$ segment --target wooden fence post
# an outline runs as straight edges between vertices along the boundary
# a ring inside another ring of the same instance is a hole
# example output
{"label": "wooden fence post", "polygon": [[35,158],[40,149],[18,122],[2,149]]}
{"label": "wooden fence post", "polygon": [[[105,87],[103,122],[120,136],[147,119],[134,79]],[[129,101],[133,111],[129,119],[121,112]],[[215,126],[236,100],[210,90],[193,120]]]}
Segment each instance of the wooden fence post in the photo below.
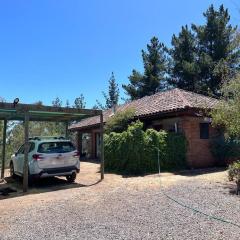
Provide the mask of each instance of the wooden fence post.
{"label": "wooden fence post", "polygon": [[25,112],[24,129],[25,142],[24,145],[24,158],[23,175],[23,192],[27,192],[28,188],[28,161],[29,143],[29,113],[27,112]]}
{"label": "wooden fence post", "polygon": [[104,131],[103,116],[103,115],[101,112],[100,119],[100,135],[101,151],[101,166],[100,168],[101,172],[100,170],[101,174],[101,180],[105,179],[104,178],[104,136],[103,138]]}
{"label": "wooden fence post", "polygon": [[5,168],[6,154],[6,137],[7,125],[7,121],[5,118],[4,122],[3,131],[2,148],[2,160],[1,175],[2,180],[4,177]]}
{"label": "wooden fence post", "polygon": [[65,122],[65,138],[68,139],[69,137],[68,123],[68,122],[69,121]]}

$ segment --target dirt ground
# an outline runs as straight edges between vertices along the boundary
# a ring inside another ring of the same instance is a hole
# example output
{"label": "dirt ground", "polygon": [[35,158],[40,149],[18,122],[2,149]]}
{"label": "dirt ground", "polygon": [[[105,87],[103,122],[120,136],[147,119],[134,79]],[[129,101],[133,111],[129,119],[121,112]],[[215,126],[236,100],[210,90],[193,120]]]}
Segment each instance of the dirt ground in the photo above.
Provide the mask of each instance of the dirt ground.
{"label": "dirt ground", "polygon": [[[108,190],[116,191],[116,189],[120,188],[124,185],[129,190],[139,190],[147,188],[155,189],[159,189],[160,185],[166,188],[179,183],[194,179],[208,181],[209,183],[214,182],[221,182],[223,183],[228,181],[227,176],[227,172],[222,169],[215,168],[190,171],[183,171],[179,173],[174,173],[164,172],[160,174],[154,174],[136,177],[137,176],[124,176],[115,174],[105,173],[105,177],[104,181],[100,181],[99,164],[88,162],[81,162],[81,172],[77,176],[76,182],[72,184],[67,183],[64,177],[46,179],[42,179],[31,186],[27,194],[22,193],[22,188],[21,179],[12,180],[9,176],[9,170],[6,170],[6,181],[1,183],[0,182],[0,187],[10,187],[17,190],[17,193],[10,193],[9,196],[0,196],[0,200],[18,197],[23,197],[24,201],[41,199],[44,197],[44,193],[47,193],[47,199],[52,200],[66,194],[70,194],[78,188],[82,187],[91,189],[97,192],[103,192]],[[12,200],[13,204],[14,200]]]}
{"label": "dirt ground", "polygon": [[[27,194],[22,194],[20,182],[15,183],[10,178],[6,178],[9,183],[7,185],[17,189],[17,193],[12,193],[7,197],[0,196],[0,239],[79,239],[78,231],[83,231],[81,239],[157,239],[188,239],[211,239],[223,239],[227,236],[237,240],[240,235],[239,228],[223,224],[203,216],[199,216],[200,221],[195,213],[172,202],[161,194],[162,189],[179,200],[208,213],[229,219],[235,222],[239,219],[239,204],[239,198],[231,193],[235,186],[228,182],[226,170],[220,169],[215,169],[192,171],[185,171],[177,174],[169,173],[162,173],[160,177],[156,174],[139,177],[126,177],[114,174],[105,174],[105,180],[100,182],[99,164],[83,162],[81,166],[81,171],[75,184],[69,184],[62,178],[44,179],[30,188]],[[64,222],[65,217],[69,218],[68,228],[63,234],[62,227],[56,235],[56,226],[61,225],[65,228]],[[186,222],[191,223],[185,233],[179,234],[178,232]],[[39,229],[32,226],[35,221],[41,226],[45,220],[50,224]],[[142,225],[141,230],[136,223],[140,221]],[[71,213],[73,217],[66,216],[66,212]],[[161,210],[161,214],[155,216],[156,212]],[[79,221],[83,224],[80,226],[75,223]],[[213,228],[210,233],[208,225]],[[64,214],[58,214],[65,209]],[[168,227],[169,221],[174,221]],[[45,237],[39,234],[47,233]],[[40,214],[39,219],[35,216]],[[140,220],[138,215],[143,216]],[[171,220],[168,218],[173,215]],[[156,224],[160,225],[157,229]],[[48,219],[50,215],[52,220]]]}

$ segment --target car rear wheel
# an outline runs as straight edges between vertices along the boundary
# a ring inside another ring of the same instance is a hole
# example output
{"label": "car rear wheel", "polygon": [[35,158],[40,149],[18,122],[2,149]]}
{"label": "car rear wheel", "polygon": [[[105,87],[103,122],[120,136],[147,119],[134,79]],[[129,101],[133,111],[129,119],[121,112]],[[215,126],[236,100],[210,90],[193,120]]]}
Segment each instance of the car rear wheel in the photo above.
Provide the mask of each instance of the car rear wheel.
{"label": "car rear wheel", "polygon": [[70,175],[66,176],[67,181],[70,183],[71,183],[75,182],[76,178],[76,173],[75,172]]}
{"label": "car rear wheel", "polygon": [[16,174],[15,174],[13,162],[11,162],[10,165],[10,175],[12,178],[16,178]]}

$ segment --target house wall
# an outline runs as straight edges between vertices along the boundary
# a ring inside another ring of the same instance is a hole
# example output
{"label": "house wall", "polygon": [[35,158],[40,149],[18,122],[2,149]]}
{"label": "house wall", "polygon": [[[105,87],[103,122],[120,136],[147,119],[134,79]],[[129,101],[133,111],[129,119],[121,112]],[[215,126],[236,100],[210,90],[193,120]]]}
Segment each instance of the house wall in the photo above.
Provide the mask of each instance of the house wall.
{"label": "house wall", "polygon": [[168,131],[175,131],[184,133],[187,140],[188,147],[187,148],[187,160],[190,167],[193,168],[211,167],[215,164],[215,160],[211,152],[211,139],[215,137],[218,134],[216,129],[214,129],[209,123],[209,139],[200,139],[200,123],[204,123],[207,119],[203,117],[187,116],[179,116],[181,117],[166,118],[164,119],[154,120],[151,122],[149,122],[147,128],[153,128],[157,130],[162,129]]}
{"label": "house wall", "polygon": [[210,123],[209,128],[209,139],[200,139],[200,128],[199,124],[205,122],[204,118],[187,116],[182,119],[181,123],[183,131],[187,139],[188,144],[187,153],[187,160],[188,162],[190,167],[195,168],[210,167],[214,165],[215,164],[215,160],[211,152],[211,146],[210,148],[211,139],[217,135],[217,130],[212,127]]}
{"label": "house wall", "polygon": [[[203,117],[185,116],[176,117],[161,119],[157,119],[150,121],[146,121],[147,128],[154,128],[157,130],[163,129],[169,131],[175,131],[177,125],[177,131],[185,134],[187,141],[188,146],[187,149],[187,159],[188,163],[191,168],[200,168],[209,167],[213,166],[215,162],[214,158],[211,153],[210,144],[212,138],[216,136],[217,132],[210,124],[209,127],[209,139],[200,139],[200,128],[199,124],[206,121]],[[96,159],[96,133],[99,133],[99,129],[92,129],[87,132],[91,135],[91,139],[92,140],[88,141],[89,147],[89,153],[87,158]]]}

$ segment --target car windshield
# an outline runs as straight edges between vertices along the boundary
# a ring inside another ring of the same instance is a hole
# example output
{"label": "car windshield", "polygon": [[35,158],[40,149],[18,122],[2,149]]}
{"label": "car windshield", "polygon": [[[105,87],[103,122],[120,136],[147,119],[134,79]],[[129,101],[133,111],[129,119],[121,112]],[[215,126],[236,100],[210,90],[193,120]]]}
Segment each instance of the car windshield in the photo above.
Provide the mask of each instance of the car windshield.
{"label": "car windshield", "polygon": [[64,153],[71,152],[75,150],[76,150],[72,143],[70,142],[44,142],[46,143],[41,143],[38,148],[38,152],[41,153]]}

